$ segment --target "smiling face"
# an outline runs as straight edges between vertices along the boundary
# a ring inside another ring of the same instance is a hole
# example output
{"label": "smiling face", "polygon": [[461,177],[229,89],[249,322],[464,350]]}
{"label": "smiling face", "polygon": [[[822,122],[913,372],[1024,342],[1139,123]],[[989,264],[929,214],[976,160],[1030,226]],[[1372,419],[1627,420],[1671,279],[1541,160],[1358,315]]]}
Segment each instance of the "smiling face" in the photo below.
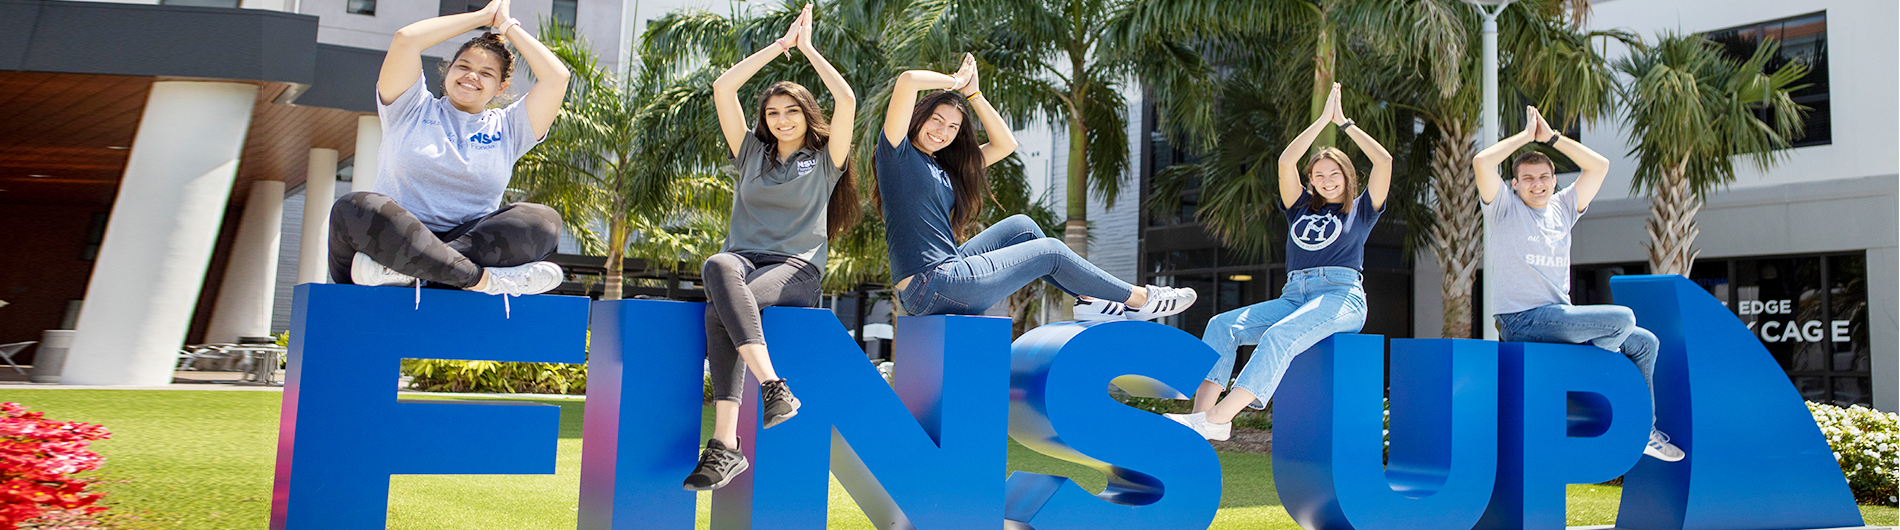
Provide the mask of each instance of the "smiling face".
{"label": "smiling face", "polygon": [[807,116],[804,110],[792,96],[784,94],[777,94],[767,99],[763,106],[761,123],[767,127],[769,132],[783,145],[798,145],[803,143],[807,129]]}
{"label": "smiling face", "polygon": [[479,112],[509,85],[504,77],[505,67],[501,58],[486,49],[472,48],[461,52],[449,66],[444,77],[444,93],[458,109],[470,112]]}
{"label": "smiling face", "polygon": [[1309,181],[1314,193],[1318,195],[1328,203],[1344,203],[1348,191],[1345,172],[1335,161],[1325,158],[1321,158],[1312,163],[1309,169]]}
{"label": "smiling face", "polygon": [[933,154],[949,146],[954,141],[964,125],[964,114],[955,106],[948,104],[942,104],[933,108],[930,114],[917,129],[912,138],[913,144],[926,153]]}
{"label": "smiling face", "polygon": [[1517,164],[1514,171],[1515,177],[1512,181],[1512,188],[1526,205],[1533,208],[1542,208],[1546,206],[1555,190],[1557,182],[1550,164],[1532,162]]}

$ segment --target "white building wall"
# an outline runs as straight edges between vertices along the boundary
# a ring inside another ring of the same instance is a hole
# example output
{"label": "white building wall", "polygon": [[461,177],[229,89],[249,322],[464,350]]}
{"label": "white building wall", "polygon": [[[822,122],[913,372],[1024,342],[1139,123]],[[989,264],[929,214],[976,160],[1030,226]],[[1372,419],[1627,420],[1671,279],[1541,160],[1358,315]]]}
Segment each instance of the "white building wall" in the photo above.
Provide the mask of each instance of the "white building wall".
{"label": "white building wall", "polygon": [[[1784,160],[1769,170],[1742,166],[1734,183],[1714,194],[1696,219],[1703,229],[1696,243],[1704,258],[1759,256],[1865,250],[1867,257],[1874,403],[1879,410],[1896,411],[1900,389],[1900,297],[1895,276],[1900,273],[1900,232],[1895,223],[1900,211],[1900,155],[1900,128],[1895,127],[1900,101],[1893,92],[1900,83],[1900,5],[1890,0],[1825,0],[1802,2],[1763,0],[1615,0],[1593,2],[1592,27],[1626,29],[1652,42],[1662,30],[1699,33],[1825,11],[1827,23],[1832,144],[1791,149]],[[1627,133],[1619,118],[1584,127],[1582,140],[1610,159],[1611,172],[1597,201],[1577,225],[1573,262],[1584,264],[1646,260],[1644,224],[1649,202],[1629,185],[1638,163],[1628,152]],[[1619,45],[1606,50],[1612,58],[1627,54]]]}
{"label": "white building wall", "polygon": [[1124,175],[1121,192],[1113,204],[1106,203],[1101,197],[1091,193],[1088,200],[1087,213],[1090,223],[1089,260],[1107,272],[1126,282],[1133,283],[1138,282],[1140,213],[1139,209],[1140,187],[1140,144],[1146,137],[1141,130],[1142,99],[1138,94],[1126,95],[1126,137],[1129,141],[1128,163]]}

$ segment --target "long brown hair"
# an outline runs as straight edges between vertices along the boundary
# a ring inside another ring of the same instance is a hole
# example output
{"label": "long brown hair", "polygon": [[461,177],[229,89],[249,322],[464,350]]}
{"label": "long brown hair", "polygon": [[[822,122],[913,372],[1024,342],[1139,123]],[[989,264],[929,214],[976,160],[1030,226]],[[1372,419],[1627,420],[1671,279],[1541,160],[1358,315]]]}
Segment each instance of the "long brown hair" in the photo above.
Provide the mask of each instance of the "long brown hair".
{"label": "long brown hair", "polygon": [[[963,239],[973,225],[983,205],[983,198],[988,190],[986,167],[971,118],[973,112],[964,96],[954,90],[944,90],[920,97],[914,108],[904,141],[913,142],[922,127],[931,117],[938,106],[948,105],[960,111],[962,119],[955,137],[950,144],[930,155],[951,180],[955,200],[951,217],[952,228],[957,239]],[[874,189],[871,195],[878,210],[882,214],[881,195]],[[886,141],[880,132],[878,142]]]}
{"label": "long brown hair", "polygon": [[1328,202],[1311,184],[1314,167],[1320,160],[1330,160],[1336,163],[1341,169],[1344,182],[1344,199],[1341,205],[1341,213],[1349,213],[1359,194],[1357,173],[1351,159],[1345,152],[1333,147],[1324,147],[1311,155],[1306,165],[1307,180],[1306,184],[1309,197],[1307,207],[1312,210],[1323,209]]}
{"label": "long brown hair", "polygon": [[[800,109],[806,120],[805,146],[815,150],[827,149],[830,136],[828,115],[817,103],[811,92],[800,84],[788,81],[780,81],[769,86],[760,95],[753,134],[765,147],[764,151],[767,167],[776,168],[781,161],[777,153],[777,139],[766,122],[765,109],[770,99],[779,95],[789,96]],[[861,214],[854,172],[847,156],[842,176],[831,192],[827,209],[827,239],[833,238],[854,226]]]}

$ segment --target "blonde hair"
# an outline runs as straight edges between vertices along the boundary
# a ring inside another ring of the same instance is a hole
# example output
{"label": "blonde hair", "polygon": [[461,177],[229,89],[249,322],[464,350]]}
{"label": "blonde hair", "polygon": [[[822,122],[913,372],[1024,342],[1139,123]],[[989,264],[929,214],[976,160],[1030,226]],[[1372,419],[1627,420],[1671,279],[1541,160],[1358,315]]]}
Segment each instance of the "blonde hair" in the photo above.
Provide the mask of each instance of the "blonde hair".
{"label": "blonde hair", "polygon": [[1308,208],[1314,210],[1322,209],[1327,203],[1326,199],[1310,186],[1314,166],[1321,160],[1331,160],[1339,166],[1343,174],[1345,190],[1344,200],[1341,206],[1341,213],[1349,213],[1359,193],[1356,170],[1350,158],[1345,152],[1333,147],[1323,147],[1310,156],[1306,165],[1307,179],[1305,183],[1309,197]]}

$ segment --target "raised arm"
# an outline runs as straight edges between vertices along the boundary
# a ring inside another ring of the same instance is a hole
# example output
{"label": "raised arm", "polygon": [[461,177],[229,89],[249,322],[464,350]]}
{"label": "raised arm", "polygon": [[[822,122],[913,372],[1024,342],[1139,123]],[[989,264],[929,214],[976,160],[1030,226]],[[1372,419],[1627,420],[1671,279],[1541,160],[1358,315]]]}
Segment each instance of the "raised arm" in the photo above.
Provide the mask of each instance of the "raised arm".
{"label": "raised arm", "polygon": [[849,162],[852,139],[854,135],[855,116],[857,99],[852,88],[830,62],[824,58],[812,44],[813,34],[812,6],[807,3],[802,14],[797,46],[810,61],[835,101],[830,123],[830,135],[827,147],[828,153],[834,164],[841,169]]}
{"label": "raised arm", "polygon": [[1324,129],[1332,118],[1330,110],[1335,105],[1338,93],[1336,88],[1325,104],[1326,111],[1288,145],[1279,157],[1277,165],[1278,171],[1279,189],[1283,208],[1292,208],[1302,192],[1299,173],[1300,162],[1304,157],[1317,137]]}
{"label": "raised arm", "polygon": [[1534,139],[1541,119],[1534,107],[1526,107],[1526,129],[1476,154],[1473,161],[1474,178],[1482,203],[1489,204],[1495,200],[1502,184],[1498,167],[1511,155]]}
{"label": "raised arm", "polygon": [[[1374,210],[1383,211],[1383,206],[1388,196],[1392,175],[1392,155],[1380,144],[1361,129],[1345,118],[1338,94],[1338,84],[1335,84],[1331,115],[1332,121],[1341,127],[1370,160],[1372,165],[1367,184],[1367,192]],[[1356,200],[1356,197],[1348,197],[1347,200]]]}
{"label": "raised arm", "polygon": [[1582,213],[1600,190],[1608,171],[1608,159],[1584,145],[1555,132],[1540,116],[1539,120],[1543,141],[1549,143],[1581,168],[1581,175],[1574,184],[1577,203],[1577,212]]}
{"label": "raised arm", "polygon": [[1009,125],[981,92],[979,80],[978,68],[973,55],[966,54],[964,68],[959,72],[965,75],[966,82],[957,90],[967,98],[988,136],[988,142],[981,146],[985,166],[991,165],[1009,156],[1019,145],[1014,137]]}
{"label": "raised arm", "polygon": [[949,89],[957,86],[960,82],[957,78],[937,72],[925,70],[910,70],[900,74],[895,81],[893,91],[888,105],[883,128],[884,137],[891,145],[900,146],[906,141],[909,133],[909,124],[912,119],[918,91],[936,89]]}
{"label": "raised arm", "polygon": [[748,56],[719,76],[713,84],[715,105],[723,136],[727,142],[730,156],[737,157],[744,137],[750,131],[737,90],[779,53],[789,53],[789,48],[798,44],[800,29],[800,23],[794,22],[783,37]]}
{"label": "raised arm", "polygon": [[524,96],[523,108],[528,115],[535,138],[544,138],[559,114],[571,76],[570,72],[553,52],[522,27],[518,21],[509,16],[511,0],[499,0],[500,10],[496,17],[504,31],[503,35],[513,44],[536,78],[535,86]]}
{"label": "raised arm", "polygon": [[487,6],[478,11],[426,19],[406,26],[395,32],[381,68],[377,85],[378,95],[384,105],[391,104],[416,82],[422,71],[422,52],[432,46],[479,27],[494,23],[495,16],[500,12],[502,0],[492,0]]}

